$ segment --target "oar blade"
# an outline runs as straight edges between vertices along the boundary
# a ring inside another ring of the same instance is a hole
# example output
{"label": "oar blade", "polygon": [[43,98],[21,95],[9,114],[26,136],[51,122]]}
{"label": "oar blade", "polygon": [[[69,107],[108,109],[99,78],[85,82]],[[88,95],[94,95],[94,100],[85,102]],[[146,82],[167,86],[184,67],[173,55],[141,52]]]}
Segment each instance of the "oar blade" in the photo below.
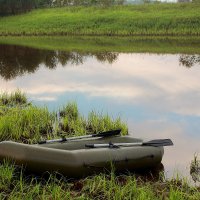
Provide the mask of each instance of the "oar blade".
{"label": "oar blade", "polygon": [[162,146],[172,146],[173,144],[172,140],[170,139],[155,139],[157,140],[152,140],[147,142],[143,142],[143,145],[146,146],[153,146],[157,147]]}

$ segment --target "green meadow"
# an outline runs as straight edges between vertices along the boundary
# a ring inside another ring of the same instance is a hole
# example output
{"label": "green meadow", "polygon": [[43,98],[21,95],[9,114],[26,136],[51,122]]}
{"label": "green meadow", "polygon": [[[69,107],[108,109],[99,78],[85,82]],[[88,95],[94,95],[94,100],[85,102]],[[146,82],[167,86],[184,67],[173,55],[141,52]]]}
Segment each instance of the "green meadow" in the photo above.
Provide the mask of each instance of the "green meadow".
{"label": "green meadow", "polygon": [[111,36],[118,35],[116,36],[147,35],[156,36],[167,35],[174,36],[193,35],[197,36],[200,35],[200,4],[196,3],[190,3],[168,4],[162,3],[164,4],[154,4],[132,5],[122,6],[100,7],[90,6],[92,7],[77,7],[73,6],[71,7],[53,8],[37,9],[27,13],[14,16],[4,17],[0,17],[0,35],[15,35],[19,36],[26,35],[102,35]]}
{"label": "green meadow", "polygon": [[[190,185],[188,181],[184,178],[177,177],[170,179],[166,179],[162,172],[155,177],[149,176],[152,178],[140,177],[134,174],[120,175],[116,175],[113,170],[106,174],[99,174],[77,180],[72,180],[59,174],[45,174],[36,176],[32,174],[28,174],[23,167],[17,166],[9,160],[3,160],[0,165],[0,199],[56,199],[84,199],[122,200],[126,199],[151,200],[161,200],[165,199],[170,200],[175,200],[179,199],[184,200],[196,200],[200,199],[200,188]],[[39,140],[55,138],[63,136],[74,136],[95,133],[101,131],[119,128],[122,129],[122,134],[125,135],[129,132],[127,126],[120,118],[114,119],[106,115],[92,111],[88,115],[88,117],[83,117],[79,112],[76,102],[70,102],[55,112],[50,112],[47,108],[34,106],[21,91],[17,91],[10,94],[6,93],[1,93],[0,98],[0,141],[7,140],[12,140],[24,143],[35,143]]]}

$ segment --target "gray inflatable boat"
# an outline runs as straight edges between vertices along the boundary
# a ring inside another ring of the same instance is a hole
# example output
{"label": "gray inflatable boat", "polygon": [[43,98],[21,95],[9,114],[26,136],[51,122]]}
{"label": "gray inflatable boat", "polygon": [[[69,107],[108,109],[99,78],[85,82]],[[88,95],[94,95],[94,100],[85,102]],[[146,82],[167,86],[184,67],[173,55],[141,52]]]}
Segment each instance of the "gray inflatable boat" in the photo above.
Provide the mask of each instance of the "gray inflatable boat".
{"label": "gray inflatable boat", "polygon": [[10,141],[6,141],[0,142],[0,159],[1,161],[6,158],[13,160],[18,165],[23,165],[30,171],[42,173],[47,171],[50,172],[58,172],[69,177],[81,177],[100,172],[104,170],[110,170],[112,165],[117,171],[134,170],[145,168],[151,168],[156,166],[161,163],[164,151],[163,146],[172,145],[171,140],[166,142],[166,140],[161,142],[156,143],[155,140],[149,143],[147,141],[146,143],[139,139],[128,136],[116,136],[114,137],[82,138],[74,140],[66,140],[61,142],[57,141],[51,142],[44,142],[40,144],[29,145]]}

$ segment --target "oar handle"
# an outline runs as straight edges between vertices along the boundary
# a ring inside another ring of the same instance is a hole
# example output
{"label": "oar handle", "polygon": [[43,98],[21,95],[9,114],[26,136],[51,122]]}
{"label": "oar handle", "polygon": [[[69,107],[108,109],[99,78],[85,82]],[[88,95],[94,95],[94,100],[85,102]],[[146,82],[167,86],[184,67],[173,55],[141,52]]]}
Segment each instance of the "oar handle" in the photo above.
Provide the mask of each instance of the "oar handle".
{"label": "oar handle", "polygon": [[171,139],[156,139],[158,140],[153,140],[146,142],[141,142],[125,143],[107,143],[91,144],[85,144],[85,147],[92,148],[109,148],[124,147],[141,146],[149,146],[158,147],[167,146],[171,146],[173,145],[173,141],[172,143]]}
{"label": "oar handle", "polygon": [[115,129],[117,130],[112,130],[104,132],[101,132],[96,134],[90,135],[93,137],[106,137],[119,135],[121,131],[121,129]]}
{"label": "oar handle", "polygon": [[110,142],[111,143],[105,144],[85,144],[85,147],[90,148],[118,148],[120,147],[116,145]]}
{"label": "oar handle", "polygon": [[67,138],[61,138],[59,139],[49,140],[39,141],[38,144],[43,144],[57,142],[63,142],[67,141]]}
{"label": "oar handle", "polygon": [[95,148],[95,144],[85,144],[85,147],[90,148]]}
{"label": "oar handle", "polygon": [[70,140],[68,141],[73,140],[82,139],[96,137],[109,137],[119,135],[121,131],[121,129],[115,129],[117,130],[113,130],[97,133],[98,134],[87,135],[75,137],[66,138],[64,137],[59,139],[49,140],[39,141],[38,144],[54,143],[55,142],[64,142]]}

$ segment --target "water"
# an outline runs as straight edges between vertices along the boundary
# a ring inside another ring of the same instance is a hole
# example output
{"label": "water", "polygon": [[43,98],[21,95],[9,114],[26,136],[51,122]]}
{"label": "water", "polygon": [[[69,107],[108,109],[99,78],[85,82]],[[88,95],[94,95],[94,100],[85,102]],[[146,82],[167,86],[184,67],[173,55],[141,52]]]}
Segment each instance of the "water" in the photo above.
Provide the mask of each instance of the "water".
{"label": "water", "polygon": [[128,123],[129,133],[137,137],[148,139],[167,138],[171,138],[174,143],[174,147],[166,147],[163,162],[166,174],[169,178],[177,171],[189,177],[189,165],[195,154],[200,152],[200,62],[200,56],[198,53],[188,54],[182,54],[178,53],[174,54],[136,53],[98,52],[54,51],[34,49],[29,47],[1,44],[0,49],[0,90],[9,92],[18,89],[25,91],[30,99],[36,104],[41,106],[46,105],[52,110],[59,108],[67,102],[73,100],[77,101],[79,107],[82,114],[86,115],[89,111],[94,110],[104,113],[108,113],[114,117],[120,116],[124,121]]}

